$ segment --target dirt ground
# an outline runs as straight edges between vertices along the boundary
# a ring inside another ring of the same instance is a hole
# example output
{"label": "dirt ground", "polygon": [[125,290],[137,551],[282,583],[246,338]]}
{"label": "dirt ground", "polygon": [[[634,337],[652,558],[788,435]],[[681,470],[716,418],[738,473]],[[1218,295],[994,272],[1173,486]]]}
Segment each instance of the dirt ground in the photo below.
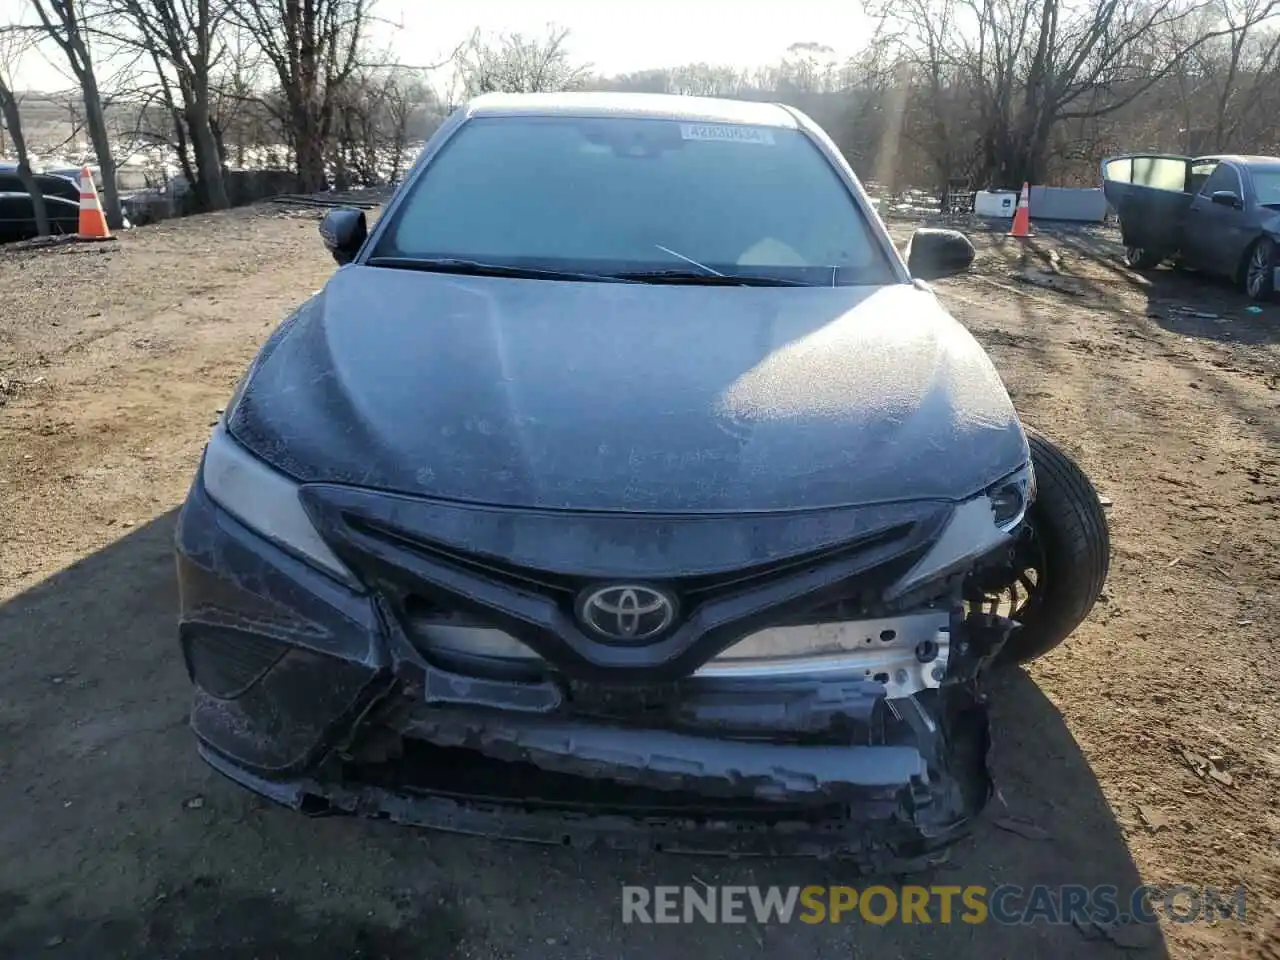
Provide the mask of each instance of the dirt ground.
{"label": "dirt ground", "polygon": [[[1065,444],[1113,501],[1114,564],[1105,599],[1075,637],[1041,662],[993,682],[996,775],[1002,792],[990,815],[930,878],[946,884],[1176,883],[1249,888],[1249,922],[1169,924],[1110,938],[1054,926],[623,926],[621,884],[850,883],[836,864],[711,861],[548,850],[415,831],[376,821],[309,818],[268,805],[205,769],[184,723],[189,693],[176,645],[171,526],[210,427],[252,353],[277,320],[324,282],[332,269],[316,234],[315,212],[266,209],[160,224],[107,244],[0,253],[0,958],[223,958],[713,958],[1093,957],[1280,957],[1280,646],[1280,304],[1255,315],[1229,288],[1163,269],[1145,280],[1124,269],[1106,230],[1044,232],[1028,244],[975,233],[981,256],[971,275],[938,284],[943,299],[993,354],[1023,416]],[[1031,822],[1041,831],[1008,832],[995,822],[1001,815]]]}

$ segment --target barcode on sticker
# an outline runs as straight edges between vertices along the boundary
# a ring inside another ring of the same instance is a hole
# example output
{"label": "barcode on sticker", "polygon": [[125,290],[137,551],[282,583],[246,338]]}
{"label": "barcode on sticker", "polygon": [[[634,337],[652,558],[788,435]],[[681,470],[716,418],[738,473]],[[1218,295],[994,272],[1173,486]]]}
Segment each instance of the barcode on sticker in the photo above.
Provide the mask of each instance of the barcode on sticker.
{"label": "barcode on sticker", "polygon": [[739,142],[773,146],[775,142],[771,129],[736,125],[696,124],[681,124],[682,139],[691,140]]}

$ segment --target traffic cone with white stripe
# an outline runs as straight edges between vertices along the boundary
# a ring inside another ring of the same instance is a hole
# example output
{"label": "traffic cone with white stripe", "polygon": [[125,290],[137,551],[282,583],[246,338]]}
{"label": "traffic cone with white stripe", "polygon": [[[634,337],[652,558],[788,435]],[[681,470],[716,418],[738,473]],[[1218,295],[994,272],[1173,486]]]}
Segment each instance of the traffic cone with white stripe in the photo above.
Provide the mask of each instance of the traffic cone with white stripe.
{"label": "traffic cone with white stripe", "polygon": [[82,170],[80,182],[79,220],[77,238],[81,240],[101,240],[112,239],[101,206],[92,174],[86,165]]}
{"label": "traffic cone with white stripe", "polygon": [[1029,184],[1024,182],[1013,221],[1012,228],[1008,236],[1018,238],[1025,238],[1033,236],[1029,214]]}

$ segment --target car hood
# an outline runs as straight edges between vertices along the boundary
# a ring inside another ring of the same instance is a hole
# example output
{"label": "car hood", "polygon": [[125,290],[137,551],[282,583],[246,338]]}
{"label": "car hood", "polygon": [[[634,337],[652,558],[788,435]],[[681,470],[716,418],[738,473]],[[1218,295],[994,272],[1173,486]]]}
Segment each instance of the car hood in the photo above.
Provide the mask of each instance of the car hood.
{"label": "car hood", "polygon": [[228,417],[231,433],[268,463],[301,481],[330,481],[446,499],[536,508],[673,512],[770,511],[916,499],[957,499],[974,494],[1026,462],[1027,444],[1006,390],[982,348],[927,290],[907,284],[872,287],[704,287],[467,277],[348,265],[276,331],[260,353]]}

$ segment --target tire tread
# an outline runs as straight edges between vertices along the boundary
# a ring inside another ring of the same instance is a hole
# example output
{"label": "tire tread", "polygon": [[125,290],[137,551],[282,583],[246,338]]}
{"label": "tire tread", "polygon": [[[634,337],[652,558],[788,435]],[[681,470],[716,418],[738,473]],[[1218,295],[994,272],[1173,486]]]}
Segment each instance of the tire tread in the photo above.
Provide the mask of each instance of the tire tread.
{"label": "tire tread", "polygon": [[[1011,639],[1002,653],[1002,663],[1023,663],[1042,655],[1063,642],[1090,613],[1104,587],[1109,572],[1111,555],[1109,524],[1096,489],[1074,460],[1042,433],[1027,426],[1026,431],[1037,480],[1038,495],[1029,516],[1045,549],[1045,575],[1047,592],[1035,613]],[[1060,574],[1064,568],[1069,571],[1068,577]]]}

